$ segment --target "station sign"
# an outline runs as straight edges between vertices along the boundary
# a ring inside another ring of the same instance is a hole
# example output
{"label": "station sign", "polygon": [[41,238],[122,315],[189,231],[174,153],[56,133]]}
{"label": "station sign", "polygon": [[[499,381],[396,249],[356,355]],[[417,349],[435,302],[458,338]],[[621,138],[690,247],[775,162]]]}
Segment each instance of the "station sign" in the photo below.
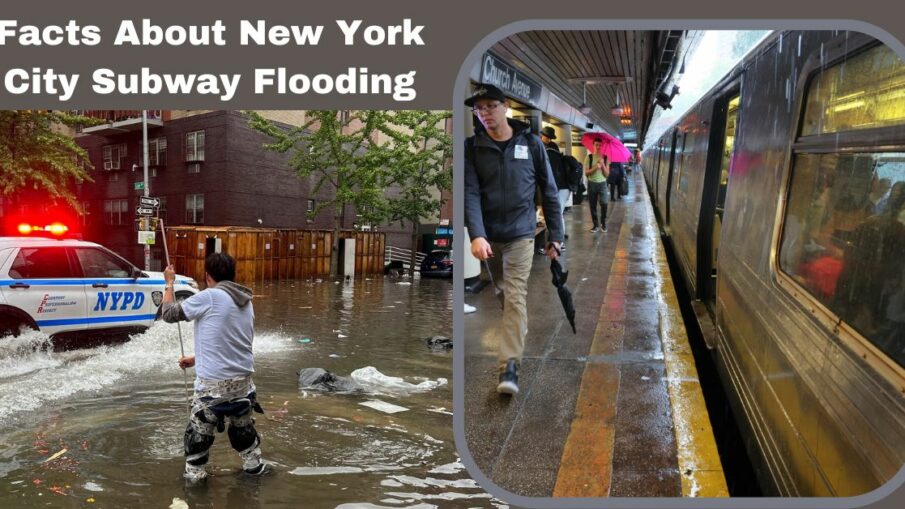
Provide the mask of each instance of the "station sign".
{"label": "station sign", "polygon": [[134,183],[134,190],[143,190],[145,189],[145,185],[143,181],[139,181]]}
{"label": "station sign", "polygon": [[495,85],[509,96],[535,106],[539,105],[542,88],[540,84],[489,52],[484,55],[482,62],[481,77],[483,83]]}
{"label": "station sign", "polygon": [[139,198],[140,204],[143,207],[151,207],[158,208],[160,205],[160,198],[156,197],[143,197],[145,196]]}
{"label": "station sign", "polygon": [[141,215],[152,215],[154,214],[154,210],[153,208],[141,207],[137,207],[136,210],[136,214]]}

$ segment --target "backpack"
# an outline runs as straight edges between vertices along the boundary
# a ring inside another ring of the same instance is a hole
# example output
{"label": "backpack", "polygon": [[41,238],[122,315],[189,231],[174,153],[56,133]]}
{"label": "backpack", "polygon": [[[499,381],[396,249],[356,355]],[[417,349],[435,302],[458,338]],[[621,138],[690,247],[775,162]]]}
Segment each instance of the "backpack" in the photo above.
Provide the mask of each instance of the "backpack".
{"label": "backpack", "polygon": [[567,181],[570,188],[573,192],[578,189],[583,177],[583,166],[577,159],[570,155],[563,155],[562,158]]}

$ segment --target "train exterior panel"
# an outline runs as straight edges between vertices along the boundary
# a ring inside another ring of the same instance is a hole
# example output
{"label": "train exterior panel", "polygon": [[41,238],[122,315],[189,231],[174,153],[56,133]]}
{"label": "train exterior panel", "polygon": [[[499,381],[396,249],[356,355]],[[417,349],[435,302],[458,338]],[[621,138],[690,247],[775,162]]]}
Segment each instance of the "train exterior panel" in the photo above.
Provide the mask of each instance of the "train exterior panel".
{"label": "train exterior panel", "polygon": [[[847,288],[865,287],[865,271],[846,282],[856,263],[850,255],[867,237],[861,232],[881,214],[846,223],[844,210],[859,208],[848,205],[883,178],[905,180],[905,143],[905,114],[895,113],[897,107],[905,113],[905,80],[886,80],[892,85],[874,95],[895,102],[877,127],[850,126],[854,134],[832,132],[854,102],[859,90],[844,96],[846,73],[833,71],[836,65],[870,59],[880,75],[889,74],[875,62],[890,62],[878,42],[862,34],[828,31],[774,33],[678,122],[672,185],[665,185],[662,161],[670,159],[671,130],[645,152],[644,161],[661,161],[644,171],[662,222],[669,202],[668,238],[693,295],[708,304],[717,330],[713,351],[720,373],[742,427],[762,485],[769,494],[788,496],[848,496],[864,493],[885,483],[905,464],[905,378],[898,354],[905,343],[891,310],[900,294],[889,281],[874,280],[875,292],[887,295],[879,309],[888,316],[868,318],[841,295]],[[810,172],[829,182],[823,195],[800,183]],[[905,257],[904,243],[884,247],[885,256]],[[832,242],[804,233],[830,231]],[[737,109],[729,114],[727,106],[737,93]],[[816,226],[806,224],[810,215],[820,215]],[[883,232],[900,228],[890,219]],[[826,94],[836,102],[819,101]]]}

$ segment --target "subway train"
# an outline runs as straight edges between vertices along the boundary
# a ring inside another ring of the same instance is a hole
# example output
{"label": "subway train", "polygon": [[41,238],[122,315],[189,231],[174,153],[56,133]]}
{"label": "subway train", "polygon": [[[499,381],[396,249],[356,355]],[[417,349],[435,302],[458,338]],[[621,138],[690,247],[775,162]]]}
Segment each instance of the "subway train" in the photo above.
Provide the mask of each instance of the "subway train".
{"label": "subway train", "polygon": [[905,65],[895,51],[871,36],[847,31],[789,31],[772,33],[656,141],[643,148],[642,169],[663,236],[672,251],[703,332],[764,494],[779,496],[851,496],[869,492],[890,480],[905,464],[905,142]]}

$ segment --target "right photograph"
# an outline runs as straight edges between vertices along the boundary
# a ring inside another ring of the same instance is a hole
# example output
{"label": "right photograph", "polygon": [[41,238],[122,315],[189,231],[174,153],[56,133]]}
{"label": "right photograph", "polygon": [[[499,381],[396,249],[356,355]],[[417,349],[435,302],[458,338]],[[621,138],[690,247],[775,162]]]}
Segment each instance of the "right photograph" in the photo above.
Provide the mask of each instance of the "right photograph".
{"label": "right photograph", "polygon": [[464,232],[460,277],[464,277],[464,327],[455,334],[465,373],[459,373],[464,429],[463,460],[503,491],[523,497],[849,497],[869,493],[897,477],[905,462],[905,68],[898,43],[848,30],[539,30],[516,33],[493,44],[468,71],[456,134],[464,137],[464,159],[454,169],[463,172]]}

